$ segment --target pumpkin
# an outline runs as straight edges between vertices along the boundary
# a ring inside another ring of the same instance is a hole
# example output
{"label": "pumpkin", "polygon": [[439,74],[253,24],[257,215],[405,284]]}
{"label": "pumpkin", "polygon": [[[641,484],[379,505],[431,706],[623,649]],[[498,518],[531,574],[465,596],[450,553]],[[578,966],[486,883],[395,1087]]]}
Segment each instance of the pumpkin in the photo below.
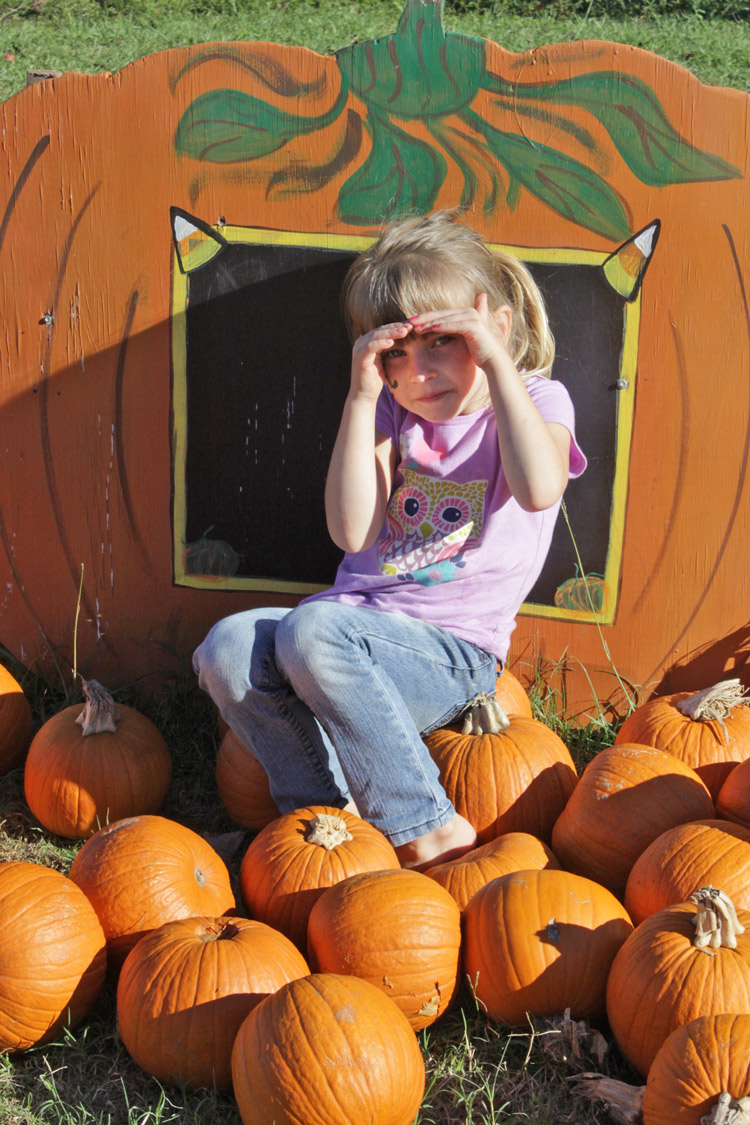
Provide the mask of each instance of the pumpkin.
{"label": "pumpkin", "polygon": [[650,1068],[646,1086],[633,1086],[595,1071],[574,1077],[573,1093],[604,1107],[611,1121],[631,1125],[749,1125],[750,1117],[750,1018],[746,1014],[720,1013],[694,1019],[672,1031],[659,1049]]}
{"label": "pumpkin", "polygon": [[215,768],[215,775],[219,797],[231,820],[240,826],[257,832],[279,816],[280,812],[270,792],[268,775],[254,754],[234,733],[231,729],[227,728],[218,750]]}
{"label": "pumpkin", "polygon": [[240,885],[243,899],[251,915],[281,931],[302,949],[306,947],[308,918],[314,903],[326,888],[355,873],[400,867],[394,847],[378,829],[348,811],[326,806],[309,806],[280,816],[263,829],[248,846],[240,867]]}
{"label": "pumpkin", "polygon": [[666,906],[686,901],[695,888],[707,885],[720,886],[737,907],[750,910],[750,829],[717,820],[704,820],[678,825],[660,835],[637,859],[627,880],[624,901],[626,908],[636,924]]}
{"label": "pumpkin", "polygon": [[569,1008],[573,1019],[596,1019],[604,1012],[607,976],[613,959],[633,928],[625,909],[609,891],[589,879],[558,869],[547,868],[540,870],[522,870],[494,879],[475,893],[464,911],[464,972],[469,985],[483,1011],[491,1018],[514,1026],[526,1023],[526,1013],[542,1016],[557,1015]]}
{"label": "pumpkin", "polygon": [[542,722],[520,716],[507,716],[498,724],[502,729],[474,731],[471,718],[463,724],[436,730],[425,737],[425,742],[440,771],[440,780],[455,809],[469,821],[477,832],[477,842],[482,844],[497,836],[510,832],[527,832],[548,842],[552,827],[576,785],[576,770],[568,749],[556,733]]}
{"label": "pumpkin", "polygon": [[171,778],[171,758],[164,739],[152,721],[135,709],[115,703],[111,695],[95,681],[83,681],[85,704],[66,707],[44,723],[33,739],[26,759],[24,785],[26,800],[34,816],[49,831],[66,838],[83,839],[107,824],[125,817],[158,812],[167,792]]}
{"label": "pumpkin", "polygon": [[448,890],[463,912],[470,898],[479,888],[492,879],[518,870],[559,866],[550,848],[537,838],[528,833],[512,832],[498,837],[452,861],[436,865],[426,870],[426,874]]}
{"label": "pumpkin", "polygon": [[165,922],[194,915],[218,916],[235,912],[235,902],[226,865],[205,839],[185,826],[161,816],[144,815],[118,821],[99,830],[81,846],[70,867],[70,877],[84,892],[92,904],[103,927],[112,964],[118,968],[127,954],[140,938]]}
{"label": "pumpkin", "polygon": [[246,1015],[261,1000],[285,984],[310,972],[304,957],[288,939],[265,924],[240,917],[190,917],[167,922],[141,939],[127,955],[117,984],[117,1015],[119,1032],[125,1047],[140,1067],[161,1081],[192,1088],[215,1085],[218,1089],[231,1090],[231,1052],[235,1036]]}
{"label": "pumpkin", "polygon": [[649,746],[626,743],[605,748],[590,761],[553,828],[551,846],[559,862],[570,870],[599,882],[619,896],[624,893],[628,875],[637,858],[656,837],[674,825],[693,820],[714,818],[714,807],[708,788],[693,770],[666,751]]}
{"label": "pumpkin", "polygon": [[408,868],[355,874],[325,891],[316,901],[310,913],[308,929],[308,960],[314,971],[353,974],[373,983],[396,1003],[416,1031],[435,1022],[447,1010],[459,987],[461,931],[459,907],[449,893],[427,875]]}
{"label": "pumpkin", "polygon": [[73,1027],[86,1015],[98,997],[104,983],[106,970],[106,942],[101,925],[91,904],[74,882],[55,869],[26,861],[0,862],[0,1045],[0,1052],[20,1051],[47,1042],[63,1027]]}
{"label": "pumpkin", "polygon": [[676,1029],[668,1036],[653,1061],[643,1094],[642,1109],[644,1125],[731,1125],[745,1125],[750,1119],[750,1015],[743,1013],[719,1013],[700,1017]]}
{"label": "pumpkin", "polygon": [[750,1013],[750,912],[736,909],[724,893],[708,886],[693,893],[688,901],[662,909],[639,924],[617,952],[609,974],[606,999],[609,1024],[620,1050],[637,1071],[646,1076],[661,1045],[673,1030],[695,1018],[728,1011]]}
{"label": "pumpkin", "polygon": [[31,707],[20,685],[8,670],[0,663],[0,776],[21,763],[31,740],[33,723]]}
{"label": "pumpkin", "polygon": [[349,975],[315,974],[294,980],[260,1002],[244,1020],[238,1032],[232,1054],[233,1086],[243,1125],[341,1125],[376,1121],[378,1125],[411,1125],[420,1106],[425,1086],[425,1066],[416,1036],[395,1004],[370,982]]}
{"label": "pumpkin", "polygon": [[554,593],[554,603],[557,607],[570,610],[600,613],[605,608],[608,594],[607,585],[603,575],[594,573],[578,574],[574,577],[567,579],[557,587]]}
{"label": "pumpkin", "polygon": [[497,677],[495,695],[500,705],[507,715],[520,715],[528,718],[532,718],[532,706],[526,691],[517,677],[506,668]]}
{"label": "pumpkin", "polygon": [[696,771],[705,783],[715,800],[724,781],[738,763],[750,758],[750,709],[745,690],[738,679],[730,679],[695,693],[679,692],[654,698],[634,710],[624,721],[616,737],[616,743],[642,743],[668,751]]}
{"label": "pumpkin", "polygon": [[721,818],[736,823],[750,829],[750,758],[734,767],[723,782],[716,799],[716,813]]}

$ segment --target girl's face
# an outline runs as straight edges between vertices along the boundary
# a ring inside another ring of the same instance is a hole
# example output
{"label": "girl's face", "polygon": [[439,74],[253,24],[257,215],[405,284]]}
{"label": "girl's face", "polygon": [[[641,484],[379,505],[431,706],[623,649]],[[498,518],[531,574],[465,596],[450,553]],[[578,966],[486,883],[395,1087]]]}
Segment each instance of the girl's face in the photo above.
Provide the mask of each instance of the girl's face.
{"label": "girl's face", "polygon": [[411,333],[381,355],[386,380],[395,400],[405,409],[430,421],[441,422],[479,410],[490,403],[486,375],[474,362],[463,337],[458,334],[428,333]]}

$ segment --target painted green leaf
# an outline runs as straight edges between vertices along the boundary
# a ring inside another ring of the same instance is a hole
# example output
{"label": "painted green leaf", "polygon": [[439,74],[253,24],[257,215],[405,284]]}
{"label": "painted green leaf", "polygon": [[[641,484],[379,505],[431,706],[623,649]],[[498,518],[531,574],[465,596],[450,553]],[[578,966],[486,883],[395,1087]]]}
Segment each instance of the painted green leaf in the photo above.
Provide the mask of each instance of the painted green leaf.
{"label": "painted green leaf", "polygon": [[323,128],[339,115],[347,95],[346,87],[344,83],[335,104],[325,115],[306,117],[287,112],[241,91],[230,89],[215,89],[199,96],[189,105],[178,124],[175,139],[175,148],[178,153],[200,160],[221,163],[228,163],[255,159],[276,151],[291,139]]}
{"label": "painted green leaf", "polygon": [[493,129],[476,114],[470,111],[467,118],[483,135],[490,149],[507,170],[511,181],[508,196],[508,205],[512,208],[515,204],[519,185],[525,188],[564,217],[592,231],[611,238],[622,239],[630,234],[630,223],[619,195],[595,172],[573,158],[550,147],[532,142],[518,135]]}
{"label": "painted green leaf", "polygon": [[516,105],[535,101],[577,106],[586,110],[602,124],[630,169],[641,181],[651,186],[729,179],[740,177],[742,171],[719,157],[696,148],[674,129],[654,91],[642,80],[614,71],[601,71],[575,76],[564,82],[545,85],[510,84],[494,75],[487,75],[489,89],[507,96],[511,91]]}
{"label": "painted green leaf", "polygon": [[427,213],[433,205],[446,174],[446,162],[439,152],[420,140],[407,134],[382,117],[370,115],[368,119],[373,138],[372,150],[365,163],[341,188],[338,203],[339,216],[346,222],[371,224],[373,220],[411,212]]}
{"label": "painted green leaf", "polygon": [[478,38],[445,32],[442,27],[441,5],[427,0],[409,0],[395,34],[345,48],[336,54],[337,62],[352,91],[370,107],[394,117],[405,119],[431,117],[450,114],[473,101],[480,89],[484,73],[484,41]]}

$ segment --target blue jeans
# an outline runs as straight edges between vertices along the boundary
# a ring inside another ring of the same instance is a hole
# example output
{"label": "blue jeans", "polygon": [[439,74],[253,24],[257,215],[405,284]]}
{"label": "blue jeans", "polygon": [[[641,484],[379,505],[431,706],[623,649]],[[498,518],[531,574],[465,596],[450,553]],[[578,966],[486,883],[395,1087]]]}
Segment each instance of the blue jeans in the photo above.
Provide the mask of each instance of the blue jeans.
{"label": "blue jeans", "polygon": [[362,817],[380,829],[396,847],[448,823],[455,813],[439,781],[439,773],[420,735],[453,721],[476,692],[494,692],[497,670],[496,658],[446,630],[403,615],[319,600],[290,609],[266,608],[239,613],[218,622],[195,652],[193,662],[201,687],[212,697],[225,721],[258,758],[269,775],[271,792],[282,813],[314,803],[342,807],[353,798]]}

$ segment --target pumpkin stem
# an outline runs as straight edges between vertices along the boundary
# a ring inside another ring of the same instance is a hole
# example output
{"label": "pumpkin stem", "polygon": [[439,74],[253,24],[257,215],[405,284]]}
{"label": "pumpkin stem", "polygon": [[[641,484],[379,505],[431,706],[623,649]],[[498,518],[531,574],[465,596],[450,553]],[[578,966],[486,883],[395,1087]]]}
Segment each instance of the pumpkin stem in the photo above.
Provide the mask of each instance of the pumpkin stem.
{"label": "pumpkin stem", "polygon": [[462,730],[463,734],[481,735],[487,733],[497,733],[508,728],[510,724],[510,720],[498,701],[495,694],[483,693],[476,694],[468,703],[464,715]]}
{"label": "pumpkin stem", "polygon": [[676,703],[676,708],[683,714],[696,721],[715,720],[722,720],[728,717],[736,706],[748,706],[750,702],[745,689],[738,678],[722,681],[708,688],[703,689]]}
{"label": "pumpkin stem", "polygon": [[333,850],[341,844],[354,838],[348,830],[343,818],[332,814],[322,813],[314,816],[310,822],[305,837],[306,842],[320,846],[328,850]]}
{"label": "pumpkin stem", "polygon": [[707,886],[696,890],[688,899],[699,907],[695,920],[696,934],[693,945],[699,949],[737,948],[737,935],[744,933],[745,928],[739,921],[734,905],[724,892],[711,886]]}
{"label": "pumpkin stem", "polygon": [[750,1097],[745,1096],[735,1100],[725,1091],[719,1095],[719,1101],[712,1107],[709,1113],[700,1119],[701,1125],[750,1125]]}
{"label": "pumpkin stem", "polygon": [[642,1103],[645,1086],[632,1086],[624,1082],[609,1078],[597,1072],[586,1072],[579,1075],[570,1076],[570,1080],[574,1083],[573,1090],[575,1094],[591,1101],[603,1103],[612,1121],[618,1125],[642,1125]]}
{"label": "pumpkin stem", "polygon": [[120,717],[117,707],[111,694],[96,680],[84,680],[81,676],[81,683],[85,701],[84,709],[75,720],[82,728],[82,737],[104,732],[117,733],[117,723]]}

